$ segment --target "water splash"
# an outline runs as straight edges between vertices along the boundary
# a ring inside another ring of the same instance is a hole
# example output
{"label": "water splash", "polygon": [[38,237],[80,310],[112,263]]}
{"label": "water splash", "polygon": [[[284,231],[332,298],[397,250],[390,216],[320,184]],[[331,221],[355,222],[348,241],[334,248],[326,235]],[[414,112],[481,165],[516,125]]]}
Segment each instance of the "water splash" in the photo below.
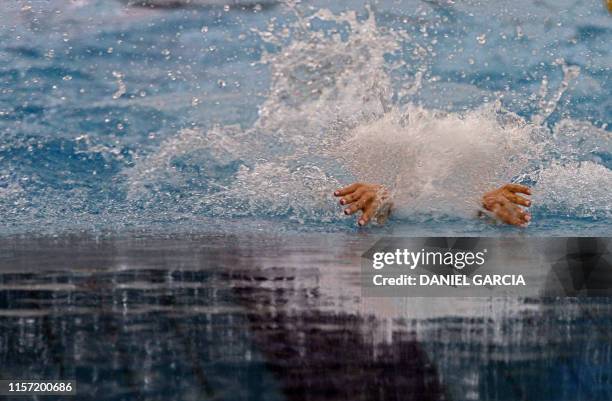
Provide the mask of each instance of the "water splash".
{"label": "water splash", "polygon": [[610,191],[612,180],[612,171],[604,166],[589,161],[564,164],[555,163],[539,172],[538,182],[535,187],[535,201],[540,204],[551,214],[569,217],[608,218],[612,217],[612,195]]}
{"label": "water splash", "polygon": [[111,97],[115,100],[121,98],[127,91],[127,87],[123,80],[123,74],[119,72],[113,70],[112,74],[116,79],[117,88],[116,92]]}
{"label": "water splash", "polygon": [[540,113],[536,115],[533,118],[534,123],[541,125],[551,116],[556,109],[563,95],[568,89],[571,83],[576,80],[580,73],[580,68],[577,66],[569,65],[562,59],[557,59],[554,64],[561,66],[563,73],[563,77],[559,86],[552,94],[548,95],[548,77],[544,76],[541,85],[539,93],[540,97],[539,106]]}
{"label": "water splash", "polygon": [[479,205],[480,196],[485,192],[515,178],[529,167],[534,152],[538,147],[531,137],[534,127],[516,116],[502,110],[498,104],[486,106],[463,114],[434,111],[410,105],[401,110],[397,109],[370,123],[361,125],[354,130],[353,135],[347,142],[346,151],[355,150],[345,161],[362,181],[381,182],[393,190],[397,208],[401,215],[408,216],[421,214],[430,215],[452,215],[472,218]]}
{"label": "water splash", "polygon": [[[547,83],[543,82],[539,114],[530,122],[506,110],[497,101],[459,114],[423,108],[411,102],[396,102],[418,93],[424,69],[415,77],[406,77],[399,85],[391,78],[393,69],[405,67],[401,62],[389,65],[386,56],[402,51],[401,43],[411,39],[406,32],[382,30],[378,27],[372,11],[361,17],[355,12],[334,14],[327,10],[319,10],[307,16],[291,5],[297,21],[278,30],[272,22],[265,31],[254,31],[274,49],[263,54],[261,62],[269,66],[271,77],[270,90],[259,111],[259,117],[252,127],[242,130],[236,127],[216,128],[206,133],[189,130],[164,143],[156,154],[138,163],[130,175],[130,197],[140,196],[136,190],[144,172],[155,185],[171,186],[183,194],[205,184],[206,190],[195,203],[202,212],[224,217],[253,215],[284,216],[299,222],[338,220],[338,213],[329,194],[337,186],[355,180],[382,183],[393,190],[398,215],[410,218],[421,216],[473,216],[483,192],[507,182],[545,180],[538,187],[540,207],[559,212],[561,204],[548,177],[560,167],[567,172],[564,184],[577,190],[566,191],[566,198],[575,204],[565,211],[582,217],[609,216],[610,197],[598,190],[598,199],[581,196],[585,182],[571,182],[585,174],[585,167],[575,163],[594,145],[596,128],[590,127],[584,134],[590,141],[566,141],[558,138],[579,136],[582,128],[565,121],[552,130],[543,124],[553,112],[572,80],[578,76],[579,69],[559,61],[564,76],[561,84],[549,97]],[[230,175],[197,175],[203,184],[194,184],[194,176],[177,172],[177,164],[197,166],[208,172],[230,168]],[[585,185],[597,187],[596,180],[612,183],[608,168],[587,168],[596,178]],[[312,27],[324,21],[333,27],[317,30]],[[607,147],[598,151],[610,154],[609,141]]]}
{"label": "water splash", "polygon": [[[203,216],[223,221],[242,216],[333,226],[344,219],[331,193],[338,186],[359,180],[383,183],[393,191],[398,216],[412,220],[423,219],[446,224],[444,218],[472,218],[484,191],[512,180],[531,184],[537,192],[534,213],[597,219],[609,219],[611,198],[603,189],[612,186],[610,173],[612,148],[609,132],[590,123],[565,117],[558,110],[581,69],[560,60],[555,63],[564,75],[558,88],[543,80],[539,96],[533,97],[539,109],[531,119],[506,110],[503,90],[491,94],[485,103],[458,111],[441,111],[421,103],[421,90],[440,80],[431,70],[436,55],[434,27],[419,19],[418,39],[401,26],[386,27],[376,19],[388,18],[369,9],[339,13],[288,2],[288,20],[271,18],[264,28],[249,28],[260,54],[251,64],[269,73],[269,85],[254,121],[241,125],[216,125],[207,130],[191,124],[189,129],[173,129],[171,136],[129,136],[129,124],[141,124],[114,116],[137,104],[172,114],[183,100],[190,110],[203,110],[202,121],[207,116],[208,94],[203,92],[185,94],[180,98],[156,95],[137,80],[130,80],[130,71],[114,65],[111,79],[103,87],[107,102],[100,102],[97,96],[82,125],[70,132],[58,129],[60,138],[49,141],[24,138],[22,131],[3,131],[0,159],[5,163],[0,177],[1,215],[15,226],[42,219],[52,226],[59,221],[123,225],[141,221],[194,221]],[[72,76],[56,84],[57,91],[83,84],[85,76],[78,71],[62,70],[60,76]],[[229,76],[214,76],[210,85],[227,96],[234,96]],[[198,40],[214,39],[215,25],[206,21],[207,35],[202,35],[202,20],[194,24]],[[112,53],[107,43],[100,48],[100,56],[119,57],[123,44],[114,44]],[[89,124],[101,110],[105,114],[102,125]],[[489,46],[496,36],[489,34],[479,47]],[[127,85],[142,96],[126,96]],[[38,126],[24,125],[22,129],[36,132]],[[26,105],[28,113],[40,112],[34,106]],[[145,113],[142,123],[155,125]],[[180,58],[180,50],[173,48],[172,55]],[[49,95],[49,102],[58,102],[56,95]],[[562,115],[557,123],[551,116]]]}

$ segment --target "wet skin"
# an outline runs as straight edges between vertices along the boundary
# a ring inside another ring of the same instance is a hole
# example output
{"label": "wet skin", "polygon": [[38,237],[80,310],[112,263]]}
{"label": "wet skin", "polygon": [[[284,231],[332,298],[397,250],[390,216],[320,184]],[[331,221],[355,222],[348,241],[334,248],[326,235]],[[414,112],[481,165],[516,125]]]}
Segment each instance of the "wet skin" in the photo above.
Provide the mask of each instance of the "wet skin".
{"label": "wet skin", "polygon": [[[364,226],[374,218],[381,224],[389,215],[392,205],[389,193],[383,186],[377,184],[361,183],[355,183],[346,187],[336,190],[333,195],[340,198],[340,205],[347,206],[344,210],[345,215],[352,215],[361,210],[361,215],[358,221],[359,226]],[[531,195],[531,191],[528,187],[517,184],[507,184],[499,188],[485,193],[482,198],[482,204],[483,208],[493,213],[497,219],[508,224],[525,227],[531,219],[531,215],[520,206],[530,207],[532,202],[519,194]]]}
{"label": "wet skin", "polygon": [[485,209],[494,213],[498,219],[508,224],[520,226],[526,226],[531,219],[531,215],[524,209],[520,206],[531,207],[531,201],[518,194],[531,195],[531,189],[525,186],[517,184],[507,184],[499,188],[484,194],[482,200],[482,204]]}
{"label": "wet skin", "polygon": [[357,223],[361,226],[365,226],[373,217],[380,223],[384,222],[388,216],[392,205],[388,192],[382,185],[363,183],[355,183],[346,187],[339,189],[334,192],[334,196],[340,197],[340,205],[348,205],[343,212],[347,215],[351,215],[360,210],[362,213]]}

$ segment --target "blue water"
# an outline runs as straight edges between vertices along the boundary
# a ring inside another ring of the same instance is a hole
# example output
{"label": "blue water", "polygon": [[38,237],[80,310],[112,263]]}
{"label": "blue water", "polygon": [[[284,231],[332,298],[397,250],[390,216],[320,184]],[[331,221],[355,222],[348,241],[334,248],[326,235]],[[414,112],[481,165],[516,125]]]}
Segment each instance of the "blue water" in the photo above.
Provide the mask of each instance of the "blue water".
{"label": "blue water", "polygon": [[[76,1],[22,1],[3,4],[0,19],[0,136],[0,215],[3,233],[121,230],[199,231],[237,221],[241,228],[272,224],[291,231],[352,230],[355,222],[343,217],[330,191],[359,178],[396,186],[398,211],[390,226],[401,232],[492,233],[508,230],[472,219],[479,193],[510,180],[535,186],[532,232],[545,235],[572,231],[578,234],[610,233],[612,166],[611,116],[611,17],[599,1],[519,2],[503,5],[486,2],[379,2],[371,6],[357,1],[334,5],[321,3],[207,6],[202,1],[183,8],[130,7],[118,1]],[[406,126],[396,122],[414,115],[420,116]],[[461,133],[454,132],[458,121],[465,122]],[[405,159],[420,159],[413,166]]]}
{"label": "blue water", "polygon": [[[600,1],[533,1],[495,2],[434,1],[252,2],[192,0],[182,8],[177,0],[169,7],[144,7],[113,0],[15,0],[0,4],[0,378],[76,379],[79,400],[383,400],[412,398],[422,400],[607,400],[611,399],[610,299],[369,298],[361,296],[359,256],[383,235],[572,236],[612,234],[612,103],[612,17]],[[356,179],[382,183],[392,191],[396,207],[388,224],[358,229],[353,219],[344,217],[331,191]],[[497,225],[475,218],[482,192],[512,180],[533,187],[532,224],[526,229]]]}

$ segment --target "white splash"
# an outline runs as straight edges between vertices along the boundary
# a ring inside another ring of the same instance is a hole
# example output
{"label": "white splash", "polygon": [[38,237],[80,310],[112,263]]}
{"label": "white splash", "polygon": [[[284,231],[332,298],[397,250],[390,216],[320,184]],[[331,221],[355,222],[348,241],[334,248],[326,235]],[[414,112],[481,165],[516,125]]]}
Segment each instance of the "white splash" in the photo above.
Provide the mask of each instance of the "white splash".
{"label": "white splash", "polygon": [[[425,67],[414,77],[402,77],[402,82],[395,82],[393,71],[404,66],[401,62],[387,62],[385,56],[404,51],[402,44],[412,42],[407,32],[378,29],[373,11],[366,18],[354,12],[335,14],[322,9],[306,17],[293,6],[296,22],[277,29],[272,22],[267,31],[257,32],[264,41],[278,49],[263,55],[261,61],[269,66],[272,84],[256,121],[251,128],[219,127],[205,133],[198,130],[185,130],[162,144],[158,152],[138,162],[128,176],[130,199],[151,197],[168,187],[181,193],[192,209],[223,217],[250,215],[283,216],[301,222],[339,220],[340,213],[330,192],[338,186],[356,180],[383,183],[393,190],[398,215],[413,218],[420,216],[473,216],[483,192],[511,181],[536,181],[536,208],[583,217],[609,217],[612,200],[601,188],[612,188],[612,172],[597,161],[598,153],[611,154],[610,134],[584,123],[566,120],[551,130],[545,124],[579,70],[559,61],[564,74],[562,85],[549,95],[548,83],[543,83],[539,114],[531,122],[503,109],[498,101],[459,114],[427,109],[405,101],[418,92]],[[334,29],[323,31],[311,29],[314,21],[333,23]],[[422,55],[424,66],[428,51],[415,44],[412,53]],[[194,166],[191,170],[177,166]]]}
{"label": "white splash", "polygon": [[[510,181],[524,171],[529,164],[532,152],[539,147],[532,141],[533,126],[506,112],[500,110],[498,105],[487,106],[463,114],[437,112],[410,105],[400,112],[395,109],[381,118],[356,128],[343,149],[350,157],[345,160],[361,181],[381,182],[393,190],[398,212],[403,215],[426,214],[451,214],[466,217],[473,216],[479,205],[479,199],[484,192]],[[505,114],[512,123],[502,120]]]}

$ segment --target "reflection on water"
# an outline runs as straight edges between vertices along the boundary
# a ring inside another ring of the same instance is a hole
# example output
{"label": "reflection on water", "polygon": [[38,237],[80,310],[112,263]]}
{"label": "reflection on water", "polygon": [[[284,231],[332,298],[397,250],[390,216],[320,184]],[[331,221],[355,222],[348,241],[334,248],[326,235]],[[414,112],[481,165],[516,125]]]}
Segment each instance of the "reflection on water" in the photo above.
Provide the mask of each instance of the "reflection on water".
{"label": "reflection on water", "polygon": [[271,237],[213,235],[166,239],[115,238],[3,239],[0,243],[0,350],[1,378],[77,378],[78,399],[217,400],[591,400],[611,399],[612,313],[609,300],[423,299],[387,299],[361,298],[359,284],[359,255],[376,240],[368,237],[309,236]]}

